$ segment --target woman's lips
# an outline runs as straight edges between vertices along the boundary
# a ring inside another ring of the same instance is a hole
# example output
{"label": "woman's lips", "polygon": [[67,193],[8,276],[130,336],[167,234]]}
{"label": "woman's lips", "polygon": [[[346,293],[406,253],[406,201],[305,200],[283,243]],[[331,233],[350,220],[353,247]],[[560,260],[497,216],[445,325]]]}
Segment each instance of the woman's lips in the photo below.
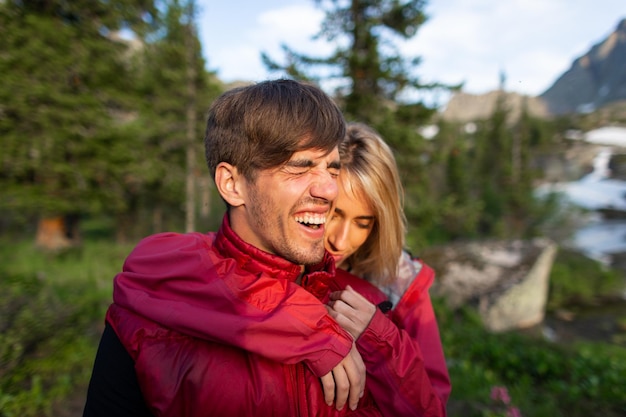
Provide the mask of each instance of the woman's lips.
{"label": "woman's lips", "polygon": [[334,258],[336,266],[337,265],[339,265],[343,259],[343,256],[341,255],[332,255],[333,259]]}

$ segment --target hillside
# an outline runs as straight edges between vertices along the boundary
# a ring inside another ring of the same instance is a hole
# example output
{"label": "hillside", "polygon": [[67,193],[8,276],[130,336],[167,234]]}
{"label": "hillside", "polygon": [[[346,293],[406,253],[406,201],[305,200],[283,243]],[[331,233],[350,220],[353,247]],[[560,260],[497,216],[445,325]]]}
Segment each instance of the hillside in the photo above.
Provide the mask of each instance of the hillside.
{"label": "hillside", "polygon": [[615,31],[601,42],[595,45],[585,54],[574,61],[571,67],[557,79],[553,85],[540,95],[545,102],[551,114],[582,113],[594,111],[607,103],[626,100],[626,19],[623,19],[618,25]]}
{"label": "hillside", "polygon": [[537,117],[549,117],[559,115],[577,113],[591,113],[610,106],[613,112],[625,107],[626,99],[626,18],[621,20],[614,31],[605,39],[591,47],[588,52],[574,60],[570,68],[561,75],[556,80],[547,90],[537,97],[530,97],[500,90],[478,95],[461,92],[454,94],[441,114],[442,118],[449,121],[464,122],[487,118],[493,111],[498,97],[504,92],[507,107],[511,110],[513,119],[517,118],[523,106],[527,108],[529,113]]}
{"label": "hillside", "polygon": [[492,115],[496,107],[497,100],[503,93],[505,106],[511,110],[510,117],[513,120],[517,120],[523,107],[527,107],[528,113],[538,118],[548,117],[549,113],[545,102],[539,98],[535,97],[530,97],[511,92],[504,92],[500,90],[478,95],[460,92],[452,96],[441,116],[445,120],[464,123],[477,120],[486,119]]}

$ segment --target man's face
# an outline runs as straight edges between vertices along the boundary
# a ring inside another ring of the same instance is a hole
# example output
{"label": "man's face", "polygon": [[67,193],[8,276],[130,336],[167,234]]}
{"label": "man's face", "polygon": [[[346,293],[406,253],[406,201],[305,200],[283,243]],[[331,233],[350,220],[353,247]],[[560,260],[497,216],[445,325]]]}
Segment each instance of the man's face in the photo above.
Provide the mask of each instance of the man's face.
{"label": "man's face", "polygon": [[338,196],[337,177],[339,173],[340,162],[338,152],[336,148],[330,153],[318,150],[307,150],[294,153],[288,162],[281,167],[260,171],[254,183],[247,183],[247,200],[245,206],[246,220],[243,230],[238,231],[239,235],[249,243],[267,252],[281,256],[295,264],[306,265],[318,263],[322,260],[324,252],[324,225],[333,201]]}

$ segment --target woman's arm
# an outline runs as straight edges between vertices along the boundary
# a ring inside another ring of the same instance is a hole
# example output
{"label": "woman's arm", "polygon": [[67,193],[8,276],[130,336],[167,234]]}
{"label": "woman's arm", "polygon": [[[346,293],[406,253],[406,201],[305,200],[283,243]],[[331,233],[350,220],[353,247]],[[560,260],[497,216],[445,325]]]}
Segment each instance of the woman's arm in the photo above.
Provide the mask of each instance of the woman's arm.
{"label": "woman's arm", "polygon": [[[370,302],[347,285],[346,290],[331,293],[330,314],[357,339],[357,346],[364,360],[368,373],[368,380],[367,384],[384,415],[389,416],[446,416],[445,406],[450,392],[450,383],[438,329],[428,291],[434,276],[431,269],[427,267],[421,269],[419,274],[411,284],[397,306],[391,313],[392,320],[387,317]],[[373,303],[380,299],[372,299]]]}
{"label": "woman's arm", "polygon": [[430,377],[433,387],[445,405],[451,392],[451,385],[437,320],[430,296],[429,290],[435,278],[435,272],[427,265],[422,263],[420,271],[391,313],[390,317],[395,324],[417,342],[425,359],[425,368]]}

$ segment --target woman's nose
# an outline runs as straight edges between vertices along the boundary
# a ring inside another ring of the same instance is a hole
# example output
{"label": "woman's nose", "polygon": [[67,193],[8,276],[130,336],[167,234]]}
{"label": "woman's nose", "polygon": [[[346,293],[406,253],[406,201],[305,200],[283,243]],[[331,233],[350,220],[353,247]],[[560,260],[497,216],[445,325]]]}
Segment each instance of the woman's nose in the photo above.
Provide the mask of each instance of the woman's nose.
{"label": "woman's nose", "polygon": [[342,250],[346,249],[348,232],[348,227],[344,221],[339,221],[335,220],[331,226],[327,229],[328,239],[327,239],[333,250]]}

